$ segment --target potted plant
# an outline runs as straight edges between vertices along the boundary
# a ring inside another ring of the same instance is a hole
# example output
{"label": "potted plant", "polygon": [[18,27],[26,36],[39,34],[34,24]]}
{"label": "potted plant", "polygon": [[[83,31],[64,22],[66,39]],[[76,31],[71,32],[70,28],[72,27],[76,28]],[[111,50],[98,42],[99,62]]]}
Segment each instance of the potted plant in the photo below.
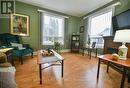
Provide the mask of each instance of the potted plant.
{"label": "potted plant", "polygon": [[61,45],[59,42],[54,42],[54,49],[59,53],[60,53]]}

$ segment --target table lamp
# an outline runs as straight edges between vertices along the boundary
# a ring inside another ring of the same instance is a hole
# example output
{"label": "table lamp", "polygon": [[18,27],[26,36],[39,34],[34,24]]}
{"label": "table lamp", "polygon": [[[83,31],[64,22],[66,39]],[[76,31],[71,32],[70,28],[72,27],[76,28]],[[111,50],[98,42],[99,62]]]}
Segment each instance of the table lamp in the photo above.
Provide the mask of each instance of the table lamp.
{"label": "table lamp", "polygon": [[124,30],[120,30],[116,31],[114,39],[114,42],[122,42],[122,46],[119,47],[118,56],[119,54],[120,59],[125,60],[127,59],[127,53],[128,49],[125,45],[126,43],[130,43],[130,29],[122,29]]}

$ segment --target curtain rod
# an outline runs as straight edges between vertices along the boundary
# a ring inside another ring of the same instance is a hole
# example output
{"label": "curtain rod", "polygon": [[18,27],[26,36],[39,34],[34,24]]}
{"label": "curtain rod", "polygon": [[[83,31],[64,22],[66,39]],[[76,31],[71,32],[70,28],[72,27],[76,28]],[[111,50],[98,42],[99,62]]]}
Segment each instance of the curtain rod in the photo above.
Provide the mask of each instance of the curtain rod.
{"label": "curtain rod", "polygon": [[51,12],[39,9],[36,11],[44,13],[49,13],[53,15],[60,16],[66,18],[70,18],[67,16],[58,14]]}
{"label": "curtain rod", "polygon": [[[121,5],[121,2],[117,1],[119,2],[116,2],[106,7],[114,6]],[[90,14],[82,18],[85,19],[89,17],[89,16],[93,14],[94,13]],[[101,10],[100,8],[99,12]]]}

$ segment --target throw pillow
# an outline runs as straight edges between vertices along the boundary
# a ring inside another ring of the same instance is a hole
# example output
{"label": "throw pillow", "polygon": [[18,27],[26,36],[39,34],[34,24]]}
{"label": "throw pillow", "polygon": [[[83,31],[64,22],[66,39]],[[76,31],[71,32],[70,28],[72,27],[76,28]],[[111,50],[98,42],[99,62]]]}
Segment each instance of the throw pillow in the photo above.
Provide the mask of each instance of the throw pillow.
{"label": "throw pillow", "polygon": [[24,48],[22,44],[16,43],[11,43],[11,46],[18,47],[19,50],[25,49],[27,48]]}

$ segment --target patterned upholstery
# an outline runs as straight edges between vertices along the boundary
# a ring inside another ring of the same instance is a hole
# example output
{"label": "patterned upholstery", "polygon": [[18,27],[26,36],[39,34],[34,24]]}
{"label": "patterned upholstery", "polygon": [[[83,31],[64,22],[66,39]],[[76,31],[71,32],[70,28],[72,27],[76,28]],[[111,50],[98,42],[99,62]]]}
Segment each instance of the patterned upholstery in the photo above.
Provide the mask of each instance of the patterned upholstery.
{"label": "patterned upholstery", "polygon": [[11,47],[14,48],[12,52],[13,57],[17,57],[21,60],[21,64],[23,64],[23,62],[22,57],[28,54],[32,54],[33,57],[33,49],[28,45],[30,44],[24,44],[23,43],[23,47],[26,48],[21,50],[19,49],[17,48],[19,47],[12,47],[11,44],[12,43],[19,43],[20,44],[21,43],[22,44],[21,42],[23,41],[20,41],[20,37],[18,35],[14,35],[7,33],[3,33],[5,34],[0,34],[0,41],[1,47]]}
{"label": "patterned upholstery", "polygon": [[0,52],[0,64],[3,63],[7,62],[7,58],[6,54],[5,54],[2,52]]}

